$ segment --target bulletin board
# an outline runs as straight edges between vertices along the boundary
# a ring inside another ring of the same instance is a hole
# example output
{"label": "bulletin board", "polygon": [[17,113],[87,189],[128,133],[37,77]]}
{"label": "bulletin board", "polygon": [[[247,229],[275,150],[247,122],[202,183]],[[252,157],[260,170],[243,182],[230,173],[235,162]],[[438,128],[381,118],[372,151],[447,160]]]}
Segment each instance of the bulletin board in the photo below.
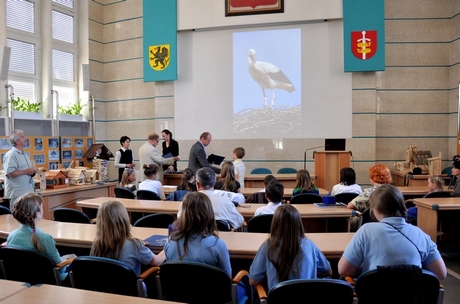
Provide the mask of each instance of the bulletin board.
{"label": "bulletin board", "polygon": [[[73,160],[76,165],[90,167],[92,167],[91,161],[81,158],[83,155],[94,142],[94,137],[82,136],[64,136],[60,137],[42,136],[26,136],[26,145],[24,148],[24,155],[28,158],[38,167],[42,167],[51,170],[55,170],[59,168],[59,164],[62,164],[62,168],[67,168]],[[8,136],[0,136],[0,144],[1,164],[3,166],[4,156],[12,147]]]}

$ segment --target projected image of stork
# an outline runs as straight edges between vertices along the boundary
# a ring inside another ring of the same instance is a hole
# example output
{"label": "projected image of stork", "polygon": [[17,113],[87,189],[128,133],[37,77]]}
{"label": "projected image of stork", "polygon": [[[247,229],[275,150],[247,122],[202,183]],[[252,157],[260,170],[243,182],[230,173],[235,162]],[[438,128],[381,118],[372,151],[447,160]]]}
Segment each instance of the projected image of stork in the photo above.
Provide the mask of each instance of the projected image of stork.
{"label": "projected image of stork", "polygon": [[261,87],[264,99],[264,106],[267,106],[267,99],[265,89],[270,89],[272,95],[271,104],[272,107],[276,98],[275,94],[274,89],[280,89],[284,90],[288,92],[294,92],[295,88],[287,76],[276,66],[270,63],[262,61],[256,61],[255,55],[256,53],[254,49],[250,49],[248,53],[249,72],[252,77],[259,86]]}

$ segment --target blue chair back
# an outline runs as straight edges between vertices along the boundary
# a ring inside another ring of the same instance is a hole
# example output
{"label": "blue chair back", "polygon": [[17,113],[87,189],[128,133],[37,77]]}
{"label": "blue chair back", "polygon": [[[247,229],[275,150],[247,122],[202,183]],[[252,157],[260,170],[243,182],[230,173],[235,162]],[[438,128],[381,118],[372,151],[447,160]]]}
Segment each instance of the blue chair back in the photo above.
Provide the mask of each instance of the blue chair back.
{"label": "blue chair back", "polygon": [[256,168],[251,171],[251,174],[272,174],[272,171],[270,169],[266,168]]}
{"label": "blue chair back", "polygon": [[285,167],[287,168],[280,168],[277,172],[277,174],[288,174],[297,173],[297,170],[293,168],[289,168]]}

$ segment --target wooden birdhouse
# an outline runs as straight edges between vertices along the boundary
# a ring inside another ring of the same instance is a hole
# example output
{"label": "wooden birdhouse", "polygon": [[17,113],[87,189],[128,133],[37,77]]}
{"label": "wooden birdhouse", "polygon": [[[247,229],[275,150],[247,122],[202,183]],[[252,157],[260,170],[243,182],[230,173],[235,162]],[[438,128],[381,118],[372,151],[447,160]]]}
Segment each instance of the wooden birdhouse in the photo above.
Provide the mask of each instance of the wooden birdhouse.
{"label": "wooden birdhouse", "polygon": [[87,169],[86,172],[86,176],[85,181],[87,182],[94,183],[98,180],[100,179],[98,170],[92,169]]}
{"label": "wooden birdhouse", "polygon": [[63,188],[67,187],[66,182],[67,177],[64,173],[59,170],[51,170],[46,173],[46,188],[50,189],[54,189]]}
{"label": "wooden birdhouse", "polygon": [[85,184],[86,180],[86,168],[72,168],[74,169],[70,169],[67,173],[67,175],[69,179],[69,185],[81,185]]}
{"label": "wooden birdhouse", "polygon": [[46,171],[48,171],[44,168],[36,168],[38,169],[34,178],[34,179],[39,181],[39,188],[40,190],[44,190],[47,188],[47,184]]}

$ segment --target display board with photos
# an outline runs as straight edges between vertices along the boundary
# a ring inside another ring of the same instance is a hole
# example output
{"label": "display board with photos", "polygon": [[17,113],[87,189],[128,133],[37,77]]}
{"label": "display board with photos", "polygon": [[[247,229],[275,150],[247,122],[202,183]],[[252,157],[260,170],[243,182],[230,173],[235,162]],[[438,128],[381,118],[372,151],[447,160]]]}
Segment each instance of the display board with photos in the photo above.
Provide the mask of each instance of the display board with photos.
{"label": "display board with photos", "polygon": [[[88,160],[81,158],[85,152],[94,142],[94,137],[82,136],[63,136],[59,137],[45,136],[26,136],[26,145],[24,148],[24,155],[28,158],[38,167],[42,167],[51,170],[55,170],[59,168],[59,164],[62,164],[62,168],[68,168],[73,160],[75,166],[81,166],[92,167],[91,160]],[[1,164],[3,164],[5,154],[13,147],[8,136],[0,136],[0,142]]]}

